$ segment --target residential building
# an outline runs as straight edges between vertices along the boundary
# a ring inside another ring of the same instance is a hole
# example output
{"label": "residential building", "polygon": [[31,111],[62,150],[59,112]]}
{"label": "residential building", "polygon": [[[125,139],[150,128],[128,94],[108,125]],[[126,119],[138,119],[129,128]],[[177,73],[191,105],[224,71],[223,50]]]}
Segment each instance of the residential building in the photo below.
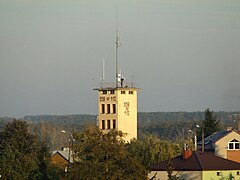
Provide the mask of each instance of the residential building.
{"label": "residential building", "polygon": [[[211,153],[217,156],[228,159],[234,161],[239,162],[240,164],[240,134],[238,130],[228,130],[226,131],[220,131],[216,132],[209,136],[204,139],[204,151],[208,153]],[[198,149],[201,149],[202,143],[202,141],[201,140],[198,144]]]}
{"label": "residential building", "polygon": [[[73,163],[73,158],[72,151],[69,152],[69,148],[64,148],[60,151],[61,150],[57,150],[52,152],[51,163],[59,167],[65,171],[66,173],[67,171],[67,170],[69,166],[69,165]],[[70,158],[69,156],[70,154]]]}
{"label": "residential building", "polygon": [[171,159],[170,161],[168,160],[155,164],[151,166],[151,171],[149,174],[149,179],[152,178],[158,180],[168,180],[168,176],[167,169],[170,169],[171,166],[173,171],[172,175],[176,175],[179,179],[190,180],[219,180],[224,178],[229,179],[240,179],[240,163],[228,160],[205,152],[185,150],[182,155]]}

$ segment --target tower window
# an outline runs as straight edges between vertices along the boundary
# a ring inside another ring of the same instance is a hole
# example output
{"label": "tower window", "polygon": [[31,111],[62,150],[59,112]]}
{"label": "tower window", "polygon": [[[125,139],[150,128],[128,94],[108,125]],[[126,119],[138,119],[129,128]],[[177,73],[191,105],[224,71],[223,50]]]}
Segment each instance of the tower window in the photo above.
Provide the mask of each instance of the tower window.
{"label": "tower window", "polygon": [[133,94],[133,91],[129,91],[129,94]]}
{"label": "tower window", "polygon": [[115,94],[115,91],[114,90],[110,90],[110,94]]}
{"label": "tower window", "polygon": [[107,90],[103,90],[102,93],[103,94],[107,94]]}
{"label": "tower window", "polygon": [[105,112],[105,104],[101,104],[101,113],[104,114]]}
{"label": "tower window", "polygon": [[112,104],[113,110],[113,114],[117,113],[116,112],[116,104]]}
{"label": "tower window", "polygon": [[105,120],[102,120],[102,128],[104,131],[105,127]]}
{"label": "tower window", "polygon": [[110,104],[107,104],[107,114],[110,114]]}
{"label": "tower window", "polygon": [[116,120],[114,118],[113,123],[113,129],[116,129]]}
{"label": "tower window", "polygon": [[239,141],[238,141],[235,139],[234,139],[228,143],[228,149],[231,150],[239,150],[240,148],[240,146]]}
{"label": "tower window", "polygon": [[125,91],[121,91],[121,94],[125,94]]}
{"label": "tower window", "polygon": [[107,120],[107,129],[110,129],[111,128],[110,124],[110,120]]}

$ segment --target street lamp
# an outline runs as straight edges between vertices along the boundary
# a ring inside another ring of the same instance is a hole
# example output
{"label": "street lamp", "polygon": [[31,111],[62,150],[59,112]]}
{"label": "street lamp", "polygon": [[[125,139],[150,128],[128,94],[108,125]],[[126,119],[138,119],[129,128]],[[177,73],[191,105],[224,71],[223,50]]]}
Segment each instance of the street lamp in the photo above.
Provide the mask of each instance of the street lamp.
{"label": "street lamp", "polygon": [[[70,166],[70,162],[71,164],[70,160],[71,154],[73,156],[73,134],[65,131],[65,130],[60,131],[65,134],[68,134],[69,136],[69,140],[68,138],[69,144],[69,146],[68,151],[69,149],[68,160],[68,169]],[[71,152],[72,150],[72,153],[69,153]]]}
{"label": "street lamp", "polygon": [[194,133],[194,147],[196,152],[197,150],[197,138],[196,129],[197,128],[201,127],[197,124],[195,126],[197,127],[195,129],[194,127],[194,132],[191,130],[189,130],[189,132]]}

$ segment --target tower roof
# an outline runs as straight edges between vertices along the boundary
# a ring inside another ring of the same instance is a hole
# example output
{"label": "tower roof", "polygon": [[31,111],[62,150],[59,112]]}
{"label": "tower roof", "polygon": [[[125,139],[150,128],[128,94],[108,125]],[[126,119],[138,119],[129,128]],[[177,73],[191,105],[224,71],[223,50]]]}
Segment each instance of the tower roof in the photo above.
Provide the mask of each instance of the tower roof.
{"label": "tower roof", "polygon": [[125,83],[121,86],[116,87],[116,83],[114,82],[106,83],[108,82],[102,82],[98,85],[100,86],[94,89],[95,90],[111,90],[126,89],[136,89],[136,90],[140,88],[136,88],[136,87],[134,83],[130,83],[124,82]]}

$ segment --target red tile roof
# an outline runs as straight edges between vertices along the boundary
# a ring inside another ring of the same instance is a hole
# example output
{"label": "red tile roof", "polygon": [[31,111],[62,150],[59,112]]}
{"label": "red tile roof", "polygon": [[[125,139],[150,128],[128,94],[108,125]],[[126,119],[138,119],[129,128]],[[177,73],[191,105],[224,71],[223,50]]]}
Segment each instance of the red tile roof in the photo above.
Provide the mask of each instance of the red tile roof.
{"label": "red tile roof", "polygon": [[[182,155],[171,159],[172,162],[174,167],[174,170],[181,171],[193,171],[212,170],[240,170],[240,163],[239,163],[232,161],[216,156],[207,153],[203,153],[199,151],[196,151],[191,154],[193,155],[188,158],[189,159],[183,159]],[[150,167],[152,171],[166,171],[167,163],[168,165],[168,160],[155,164]]]}

